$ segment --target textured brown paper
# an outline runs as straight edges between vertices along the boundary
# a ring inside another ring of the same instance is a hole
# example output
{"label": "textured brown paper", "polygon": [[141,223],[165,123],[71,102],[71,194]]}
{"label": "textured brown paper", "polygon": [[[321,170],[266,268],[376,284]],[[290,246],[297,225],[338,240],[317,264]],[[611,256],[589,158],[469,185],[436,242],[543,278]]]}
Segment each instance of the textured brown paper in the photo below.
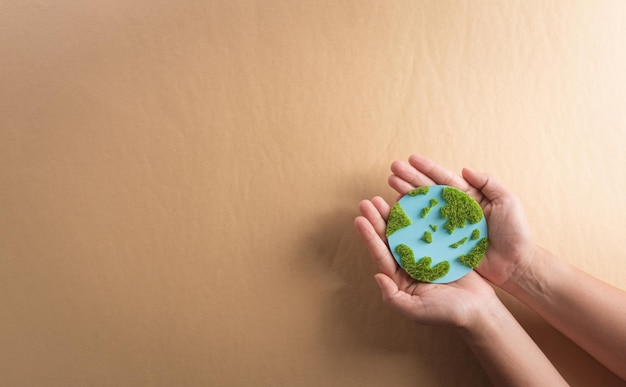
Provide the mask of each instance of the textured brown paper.
{"label": "textured brown paper", "polygon": [[[626,262],[624,258],[626,166],[626,6],[621,1],[143,1],[71,1],[9,0],[0,5],[0,368],[0,384],[15,386],[138,386],[206,385],[217,386],[473,386],[489,384],[485,373],[456,333],[446,329],[413,325],[383,306],[373,276],[375,269],[352,227],[358,201],[378,194],[392,201],[396,196],[386,185],[390,162],[418,151],[457,171],[464,165],[492,172],[521,197],[538,243],[616,287],[626,288]],[[518,303],[504,295],[507,304],[572,385],[621,385],[616,377]]]}

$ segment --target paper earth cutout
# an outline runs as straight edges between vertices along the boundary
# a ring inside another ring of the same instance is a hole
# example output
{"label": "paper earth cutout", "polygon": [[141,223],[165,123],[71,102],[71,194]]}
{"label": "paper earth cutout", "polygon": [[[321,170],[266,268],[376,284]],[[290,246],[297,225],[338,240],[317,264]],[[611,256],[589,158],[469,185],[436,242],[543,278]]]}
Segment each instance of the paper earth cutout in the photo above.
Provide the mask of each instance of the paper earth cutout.
{"label": "paper earth cutout", "polygon": [[475,268],[483,257],[488,245],[488,233],[486,221],[480,205],[465,193],[453,187],[438,185],[420,187],[403,196],[392,208],[388,219],[386,231],[389,247],[396,261],[410,276],[420,281],[436,283],[448,283],[458,280]]}

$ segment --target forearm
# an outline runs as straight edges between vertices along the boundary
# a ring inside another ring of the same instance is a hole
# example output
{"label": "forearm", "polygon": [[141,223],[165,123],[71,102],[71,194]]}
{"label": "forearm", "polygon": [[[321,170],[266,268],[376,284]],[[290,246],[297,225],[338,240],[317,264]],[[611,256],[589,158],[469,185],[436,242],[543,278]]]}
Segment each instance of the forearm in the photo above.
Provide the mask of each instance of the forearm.
{"label": "forearm", "polygon": [[504,289],[523,302],[556,328],[620,377],[626,380],[626,292],[611,286],[577,269],[543,249],[537,248],[535,257],[523,274],[503,285]]}
{"label": "forearm", "polygon": [[460,329],[459,332],[466,341],[488,374],[495,386],[563,386],[567,384],[548,359],[505,307],[500,304],[488,309],[482,316],[478,323],[471,327]]}

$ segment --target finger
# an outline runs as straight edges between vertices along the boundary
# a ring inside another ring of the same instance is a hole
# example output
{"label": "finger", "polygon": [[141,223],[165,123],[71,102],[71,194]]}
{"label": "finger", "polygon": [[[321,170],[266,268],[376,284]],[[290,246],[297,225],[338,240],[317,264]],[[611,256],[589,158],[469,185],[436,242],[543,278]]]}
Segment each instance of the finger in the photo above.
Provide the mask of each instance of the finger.
{"label": "finger", "polygon": [[381,272],[393,278],[397,277],[399,268],[384,241],[380,237],[370,222],[364,216],[360,216],[355,219],[354,223],[355,227],[366,245],[372,258]]}
{"label": "finger", "polygon": [[505,187],[494,178],[488,174],[475,171],[469,168],[464,168],[461,173],[468,183],[482,193],[485,197],[491,201],[498,200],[508,193]]}
{"label": "finger", "polygon": [[[366,218],[376,232],[379,238],[386,241],[386,223],[385,219],[381,213],[381,210],[385,212],[384,208],[380,209],[375,205],[373,201],[364,200],[359,203],[359,210],[362,216]],[[385,202],[381,199],[376,201],[378,205],[382,207],[381,201]],[[388,217],[389,209],[387,209],[385,217]]]}
{"label": "finger", "polygon": [[437,183],[413,166],[405,162],[401,161],[394,161],[391,165],[391,172],[398,177],[403,180],[411,186],[410,190],[416,187],[428,185],[433,185]]}
{"label": "finger", "polygon": [[466,192],[470,187],[468,183],[460,176],[457,175],[426,157],[415,154],[409,157],[409,163],[417,170],[439,185],[448,185],[459,189]]}
{"label": "finger", "polygon": [[376,208],[385,222],[386,222],[389,216],[390,211],[390,207],[383,198],[379,196],[376,196],[371,199],[371,202]]}
{"label": "finger", "polygon": [[384,274],[378,272],[374,277],[378,285],[385,300],[393,297],[397,292],[398,294],[399,289],[397,285],[391,278]]}
{"label": "finger", "polygon": [[407,293],[399,289],[397,284],[388,276],[381,273],[375,274],[375,279],[381,291],[383,301],[398,311],[404,313],[405,315],[414,314],[417,309],[415,303],[420,298],[412,297]]}
{"label": "finger", "polygon": [[388,185],[395,190],[402,196],[406,194],[416,188],[410,183],[394,174],[391,174],[388,179]]}

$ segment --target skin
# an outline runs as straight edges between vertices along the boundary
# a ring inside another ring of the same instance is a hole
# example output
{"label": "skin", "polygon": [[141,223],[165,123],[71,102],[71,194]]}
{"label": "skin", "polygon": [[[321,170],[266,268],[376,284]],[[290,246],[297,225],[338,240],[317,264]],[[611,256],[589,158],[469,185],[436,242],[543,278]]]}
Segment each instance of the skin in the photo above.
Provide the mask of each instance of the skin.
{"label": "skin", "polygon": [[453,327],[460,332],[496,385],[567,385],[559,373],[500,301],[488,282],[500,287],[519,299],[613,372],[626,380],[626,292],[611,286],[577,269],[538,246],[532,240],[520,201],[492,176],[465,168],[460,177],[429,159],[419,155],[411,155],[408,163],[396,160],[391,166],[392,174],[387,181],[401,196],[421,185],[450,185],[467,193],[481,205],[488,224],[490,244],[485,256],[475,271],[451,284],[430,284],[417,282],[407,275],[395,262],[386,244],[385,229],[390,206],[379,196],[358,204],[361,215],[355,219],[355,226],[365,243],[380,271],[375,277],[385,302],[406,317],[417,323]]}

